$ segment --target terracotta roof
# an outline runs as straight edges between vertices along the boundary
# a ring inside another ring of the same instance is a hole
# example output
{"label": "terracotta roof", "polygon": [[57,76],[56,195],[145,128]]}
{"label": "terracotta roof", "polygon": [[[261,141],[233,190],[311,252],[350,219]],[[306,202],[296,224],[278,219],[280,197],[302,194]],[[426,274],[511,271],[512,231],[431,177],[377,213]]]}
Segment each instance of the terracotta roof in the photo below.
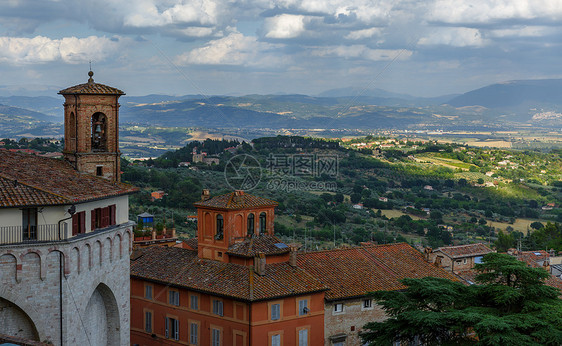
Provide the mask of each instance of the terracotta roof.
{"label": "terracotta roof", "polygon": [[441,247],[433,251],[436,252],[441,252],[445,255],[453,259],[458,258],[478,256],[485,255],[494,251],[482,243],[476,243],[474,244],[461,245],[457,246]]}
{"label": "terracotta roof", "polygon": [[549,261],[550,256],[549,253],[544,250],[539,250],[535,251],[521,251],[517,253],[517,259],[524,262],[528,265],[535,268],[539,267],[543,267],[544,261]]}
{"label": "terracotta roof", "polygon": [[389,290],[399,290],[407,288],[399,280],[406,278],[421,278],[431,276],[459,281],[454,275],[425,261],[421,253],[405,243],[384,245],[374,245],[298,254],[297,259],[298,266],[302,268],[318,279],[330,289],[325,294],[326,300],[336,300],[363,296],[372,291]]}
{"label": "terracotta roof", "polygon": [[135,250],[131,258],[131,276],[137,278],[159,282],[206,293],[248,301],[257,301],[324,291],[326,287],[310,275],[298,267],[293,267],[286,263],[266,264],[265,275],[261,276],[254,273],[251,268],[243,265],[201,259],[197,256],[197,252],[189,249],[169,247],[149,247]]}
{"label": "terracotta roof", "polygon": [[124,91],[102,84],[93,82],[93,73],[91,70],[89,73],[90,78],[87,83],[76,85],[59,91],[59,94],[65,95],[66,94],[96,94],[119,95],[125,95]]}
{"label": "terracotta roof", "polygon": [[246,257],[253,257],[261,252],[267,255],[271,255],[284,254],[290,252],[290,248],[275,236],[263,235],[259,236],[246,238],[241,242],[231,245],[228,249],[227,253],[231,255]]}
{"label": "terracotta roof", "polygon": [[233,192],[217,196],[194,203],[194,206],[199,207],[207,207],[223,209],[243,209],[259,207],[274,207],[278,205],[278,203],[272,200],[244,193],[239,194],[239,192]]}
{"label": "terracotta roof", "polygon": [[63,160],[43,157],[22,153],[0,150],[0,207],[8,207],[69,204],[132,193],[138,190],[134,186],[122,183],[114,183],[103,178],[77,172],[69,163]]}

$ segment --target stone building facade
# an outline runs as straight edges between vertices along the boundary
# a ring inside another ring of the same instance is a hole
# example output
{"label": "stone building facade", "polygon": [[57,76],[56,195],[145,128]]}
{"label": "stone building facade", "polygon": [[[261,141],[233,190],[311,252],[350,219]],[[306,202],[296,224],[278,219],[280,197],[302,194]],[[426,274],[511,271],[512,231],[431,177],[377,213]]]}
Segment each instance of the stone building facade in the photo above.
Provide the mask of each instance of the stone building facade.
{"label": "stone building facade", "polygon": [[[128,195],[136,191],[134,187],[119,182],[118,119],[117,89],[94,83],[91,72],[89,82],[60,91],[65,97],[65,160],[41,157],[23,153],[0,150],[0,334],[57,345],[130,345],[130,286],[129,273],[133,223],[128,220]],[[70,108],[74,109],[75,114],[67,114]],[[77,101],[70,107],[71,100]]]}

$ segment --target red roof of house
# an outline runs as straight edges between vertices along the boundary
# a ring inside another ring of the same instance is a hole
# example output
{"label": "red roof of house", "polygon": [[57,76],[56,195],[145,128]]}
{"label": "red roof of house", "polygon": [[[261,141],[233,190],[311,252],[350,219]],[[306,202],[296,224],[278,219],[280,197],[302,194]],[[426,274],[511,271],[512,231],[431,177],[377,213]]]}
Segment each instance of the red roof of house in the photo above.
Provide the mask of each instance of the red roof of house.
{"label": "red roof of house", "polygon": [[87,174],[82,174],[77,171],[66,161],[4,150],[0,150],[0,207],[36,206],[41,205],[55,205],[75,203],[132,193],[139,189],[127,184],[114,182],[103,178]]}
{"label": "red roof of house", "polygon": [[231,192],[231,193],[220,195],[194,203],[194,206],[199,207],[206,207],[222,209],[243,209],[261,207],[275,207],[279,204],[272,200],[244,193],[245,192]]}
{"label": "red roof of house", "polygon": [[466,257],[481,256],[494,251],[482,243],[474,243],[476,244],[459,245],[457,246],[441,247],[433,251],[436,252],[440,252],[449,257],[453,259]]}
{"label": "red roof of house", "polygon": [[150,247],[136,250],[131,257],[131,277],[153,281],[206,293],[247,301],[257,301],[324,291],[326,288],[322,283],[300,268],[291,266],[287,263],[266,264],[265,275],[261,276],[255,273],[252,268],[242,265],[203,259],[198,258],[196,251],[182,248],[166,247]]}
{"label": "red roof of house", "polygon": [[372,245],[343,249],[339,249],[298,254],[297,261],[299,267],[304,269],[330,288],[325,294],[326,300],[336,300],[364,296],[369,292],[385,290],[399,290],[407,288],[399,281],[405,278],[421,278],[431,276],[459,281],[454,275],[425,261],[423,255],[406,243],[384,245]]}

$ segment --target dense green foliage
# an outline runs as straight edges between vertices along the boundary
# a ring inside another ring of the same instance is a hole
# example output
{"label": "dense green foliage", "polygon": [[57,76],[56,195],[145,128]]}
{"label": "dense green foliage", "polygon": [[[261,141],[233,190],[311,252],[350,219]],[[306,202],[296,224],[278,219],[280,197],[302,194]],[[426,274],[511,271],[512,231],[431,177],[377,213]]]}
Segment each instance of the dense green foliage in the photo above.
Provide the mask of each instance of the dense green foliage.
{"label": "dense green foliage", "polygon": [[409,342],[419,341],[423,344],[434,345],[560,345],[562,341],[562,302],[558,297],[558,290],[543,283],[550,274],[541,268],[531,268],[511,256],[491,253],[483,257],[483,263],[475,265],[479,275],[475,276],[478,284],[467,286],[461,283],[438,278],[404,279],[403,283],[408,287],[403,291],[384,291],[372,293],[374,297],[390,317],[382,322],[372,322],[365,325],[361,338],[370,345],[391,345],[394,341]]}

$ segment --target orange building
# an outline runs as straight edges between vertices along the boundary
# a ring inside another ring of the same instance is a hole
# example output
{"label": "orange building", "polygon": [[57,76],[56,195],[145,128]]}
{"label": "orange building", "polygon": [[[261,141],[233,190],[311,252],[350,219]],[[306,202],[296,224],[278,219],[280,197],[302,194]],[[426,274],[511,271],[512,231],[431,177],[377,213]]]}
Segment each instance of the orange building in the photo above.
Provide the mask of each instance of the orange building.
{"label": "orange building", "polygon": [[296,249],[291,249],[274,236],[273,223],[276,202],[239,191],[211,198],[209,192],[204,190],[201,201],[195,204],[198,209],[198,243],[191,242],[185,248],[153,247],[136,250],[131,260],[131,344],[136,345],[249,345],[256,346],[297,345],[301,346],[322,345],[324,341],[324,293],[327,288],[319,281],[297,266]]}

